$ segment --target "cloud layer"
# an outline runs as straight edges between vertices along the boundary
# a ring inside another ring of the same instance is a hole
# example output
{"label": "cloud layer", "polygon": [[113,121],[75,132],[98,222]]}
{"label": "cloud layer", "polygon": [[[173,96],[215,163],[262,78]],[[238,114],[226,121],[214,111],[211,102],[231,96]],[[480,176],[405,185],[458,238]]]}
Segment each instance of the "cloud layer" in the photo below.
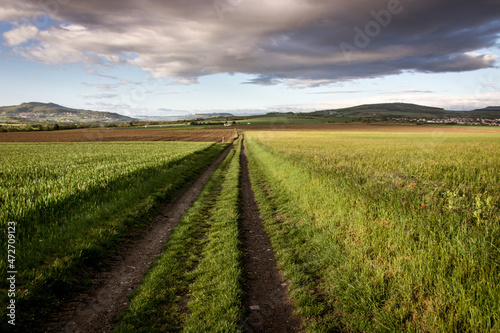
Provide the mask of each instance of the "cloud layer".
{"label": "cloud layer", "polygon": [[141,1],[125,0],[18,0],[14,2],[0,4],[0,20],[12,22],[12,29],[3,34],[4,44],[17,54],[31,60],[51,64],[60,64],[81,62],[91,66],[102,65],[127,64],[137,66],[157,77],[171,77],[182,83],[194,83],[199,76],[220,73],[243,73],[256,75],[250,83],[267,85],[281,83],[297,87],[314,86],[359,78],[376,77],[409,71],[424,72],[462,72],[495,66],[496,56],[477,52],[497,45],[500,31],[500,2],[495,0],[361,0],[341,1],[319,0],[218,0],[197,1],[191,0],[145,0]]}

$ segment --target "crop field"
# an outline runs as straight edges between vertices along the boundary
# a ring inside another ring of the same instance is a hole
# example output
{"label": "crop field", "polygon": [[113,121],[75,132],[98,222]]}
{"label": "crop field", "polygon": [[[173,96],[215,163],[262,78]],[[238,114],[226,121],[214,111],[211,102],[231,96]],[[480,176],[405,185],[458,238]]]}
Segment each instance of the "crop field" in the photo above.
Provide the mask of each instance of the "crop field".
{"label": "crop field", "polygon": [[10,132],[0,133],[0,142],[96,142],[119,141],[181,141],[204,142],[229,142],[234,136],[234,129],[155,129],[151,128],[129,129],[109,128],[107,129],[88,129],[49,131],[15,132]]}
{"label": "crop field", "polygon": [[[161,200],[167,199],[192,180],[220,154],[227,144],[184,142],[114,142],[110,143],[0,143],[1,162],[0,167],[0,220],[3,228],[7,230],[7,221],[16,221],[16,266],[19,273],[17,277],[17,300],[23,304],[28,301],[34,304],[62,294],[81,281],[77,278],[86,275],[80,271],[86,267],[98,266],[103,254],[124,236],[132,230],[144,227],[148,222],[147,214],[158,205]],[[6,269],[1,271],[2,298],[7,296]],[[0,259],[2,267],[7,267],[7,256],[3,251]],[[3,306],[2,317],[6,313]]]}
{"label": "crop field", "polygon": [[[210,164],[212,170],[189,200],[173,206],[186,205],[164,239],[158,238],[157,257],[149,257],[140,276],[116,307],[120,309],[110,326],[92,326],[104,331],[112,327],[117,332],[183,331],[188,332],[260,330],[278,319],[278,307],[290,306],[290,314],[282,321],[293,321],[307,332],[345,331],[350,332],[449,332],[458,331],[481,332],[500,331],[500,130],[469,127],[449,127],[342,124],[295,124],[282,128],[272,126],[260,131],[250,126],[232,148],[221,155],[236,135],[236,130],[110,130],[116,133],[149,140],[157,131],[200,142],[56,142],[0,142],[0,222],[5,230],[9,221],[16,221],[16,299],[22,312],[19,320],[37,326],[46,304],[64,303],[66,294],[87,293],[97,273],[107,269],[107,261],[124,244],[141,253],[128,238],[149,232],[154,217],[170,214],[160,208],[170,201],[174,203]],[[266,280],[249,271],[248,260],[263,261],[257,250],[271,253],[270,266],[275,269],[279,280]],[[257,214],[257,225],[264,225],[270,243],[251,241],[247,210]],[[248,287],[257,280],[256,289],[275,291],[266,302]],[[7,277],[5,269],[1,274],[2,303],[7,300]],[[87,132],[76,130],[48,133],[76,138]],[[121,291],[120,286],[98,291],[102,295]],[[5,252],[0,255],[2,268],[10,264]],[[212,138],[227,143],[201,142]],[[276,292],[276,285],[284,287],[285,293]],[[45,134],[28,132],[3,134]],[[111,266],[109,276],[116,276]],[[105,141],[121,137],[109,136]],[[125,255],[120,262],[127,265]]]}
{"label": "crop field", "polygon": [[481,332],[500,331],[500,133],[406,132],[393,133],[361,132],[254,131],[246,133],[252,182],[261,213],[281,270],[290,283],[289,292],[299,314],[308,330],[319,331],[338,330],[372,332],[405,331],[453,332],[462,331]]}

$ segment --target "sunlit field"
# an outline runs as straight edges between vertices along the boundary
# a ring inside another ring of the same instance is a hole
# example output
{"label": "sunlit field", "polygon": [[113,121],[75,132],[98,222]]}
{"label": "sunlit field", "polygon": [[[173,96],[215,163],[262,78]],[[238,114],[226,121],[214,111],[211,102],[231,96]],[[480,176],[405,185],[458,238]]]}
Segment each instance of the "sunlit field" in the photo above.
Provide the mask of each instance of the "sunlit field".
{"label": "sunlit field", "polygon": [[290,291],[299,313],[306,318],[308,328],[322,330],[337,328],[355,331],[394,331],[398,330],[442,332],[461,331],[496,331],[500,329],[500,133],[415,133],[297,132],[247,132],[252,182],[281,268],[291,282]]}
{"label": "sunlit field", "polygon": [[[1,162],[0,167],[0,220],[6,231],[8,221],[16,222],[16,267],[19,273],[17,281],[17,296],[20,301],[37,299],[42,300],[72,288],[88,267],[98,266],[103,255],[122,237],[135,228],[145,227],[149,221],[146,215],[161,201],[169,198],[207,167],[228,144],[173,142],[116,142],[109,143],[0,143]],[[2,290],[7,289],[6,269],[2,273]],[[2,267],[6,267],[7,257],[4,253],[0,258]]]}

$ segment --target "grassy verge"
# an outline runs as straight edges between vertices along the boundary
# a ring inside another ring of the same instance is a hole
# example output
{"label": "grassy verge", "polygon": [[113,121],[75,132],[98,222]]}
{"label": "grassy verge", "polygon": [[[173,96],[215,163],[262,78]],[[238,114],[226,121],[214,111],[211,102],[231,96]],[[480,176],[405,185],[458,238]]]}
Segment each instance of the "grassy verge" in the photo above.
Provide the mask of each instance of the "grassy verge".
{"label": "grassy verge", "polygon": [[[37,320],[48,309],[47,305],[80,288],[89,280],[89,269],[99,268],[103,259],[113,251],[125,238],[149,223],[151,217],[164,200],[170,198],[194,179],[218,156],[227,145],[215,144],[166,165],[161,165],[129,175],[122,181],[118,179],[104,187],[94,190],[94,195],[81,202],[79,197],[72,199],[82,203],[75,206],[69,198],[67,207],[71,207],[59,221],[42,220],[40,224],[33,226],[28,234],[22,226],[18,227],[19,271],[17,282],[16,305],[20,308],[18,321],[20,324]],[[6,313],[3,306],[2,317]]]}
{"label": "grassy verge", "polygon": [[325,331],[336,330],[377,332],[400,331],[452,332],[457,331],[481,332],[498,331],[500,327],[500,222],[498,180],[498,135],[436,135],[429,137],[410,134],[266,133],[254,132],[247,137],[250,174],[258,203],[280,267],[291,284],[290,291],[293,300],[309,331]]}
{"label": "grassy verge", "polygon": [[239,206],[239,175],[240,171],[239,158],[240,149],[238,140],[238,147],[231,152],[215,172],[199,196],[174,230],[166,244],[164,251],[155,262],[146,276],[141,286],[133,295],[130,304],[116,332],[151,332],[170,331],[205,332],[210,331],[225,332],[238,331],[238,320],[242,314],[241,265],[238,232]]}

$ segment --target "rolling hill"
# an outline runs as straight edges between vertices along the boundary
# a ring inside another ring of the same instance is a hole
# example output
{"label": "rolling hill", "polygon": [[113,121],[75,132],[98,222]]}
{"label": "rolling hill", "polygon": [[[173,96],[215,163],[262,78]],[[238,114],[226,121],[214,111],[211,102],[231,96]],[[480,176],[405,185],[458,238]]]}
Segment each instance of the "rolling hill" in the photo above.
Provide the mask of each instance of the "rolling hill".
{"label": "rolling hill", "polygon": [[329,117],[356,118],[369,119],[386,120],[390,118],[437,119],[462,118],[471,118],[494,119],[500,118],[500,107],[489,107],[482,109],[467,111],[452,111],[441,108],[405,103],[384,103],[382,104],[371,104],[363,105],[340,109],[323,110],[310,113],[308,115],[320,117]]}
{"label": "rolling hill", "polygon": [[47,122],[52,123],[110,123],[132,121],[136,119],[115,113],[85,110],[68,108],[54,103],[45,103],[31,102],[22,104],[15,106],[8,106],[0,107],[0,123],[12,124],[33,123]]}
{"label": "rolling hill", "polygon": [[483,109],[479,109],[470,111],[452,111],[441,108],[405,103],[383,103],[381,104],[370,104],[338,109],[332,109],[300,113],[287,112],[287,113],[274,112],[259,116],[247,117],[243,120],[236,121],[241,124],[269,124],[273,125],[282,124],[308,124],[350,122],[355,121],[373,121],[382,122],[387,121],[423,123],[446,124],[477,125],[500,125],[500,107],[494,106],[490,106]]}
{"label": "rolling hill", "polygon": [[404,103],[385,103],[381,104],[369,104],[356,106],[347,108],[316,111],[311,113],[311,115],[326,117],[368,118],[377,117],[404,117],[441,118],[448,112],[441,108],[440,108]]}

